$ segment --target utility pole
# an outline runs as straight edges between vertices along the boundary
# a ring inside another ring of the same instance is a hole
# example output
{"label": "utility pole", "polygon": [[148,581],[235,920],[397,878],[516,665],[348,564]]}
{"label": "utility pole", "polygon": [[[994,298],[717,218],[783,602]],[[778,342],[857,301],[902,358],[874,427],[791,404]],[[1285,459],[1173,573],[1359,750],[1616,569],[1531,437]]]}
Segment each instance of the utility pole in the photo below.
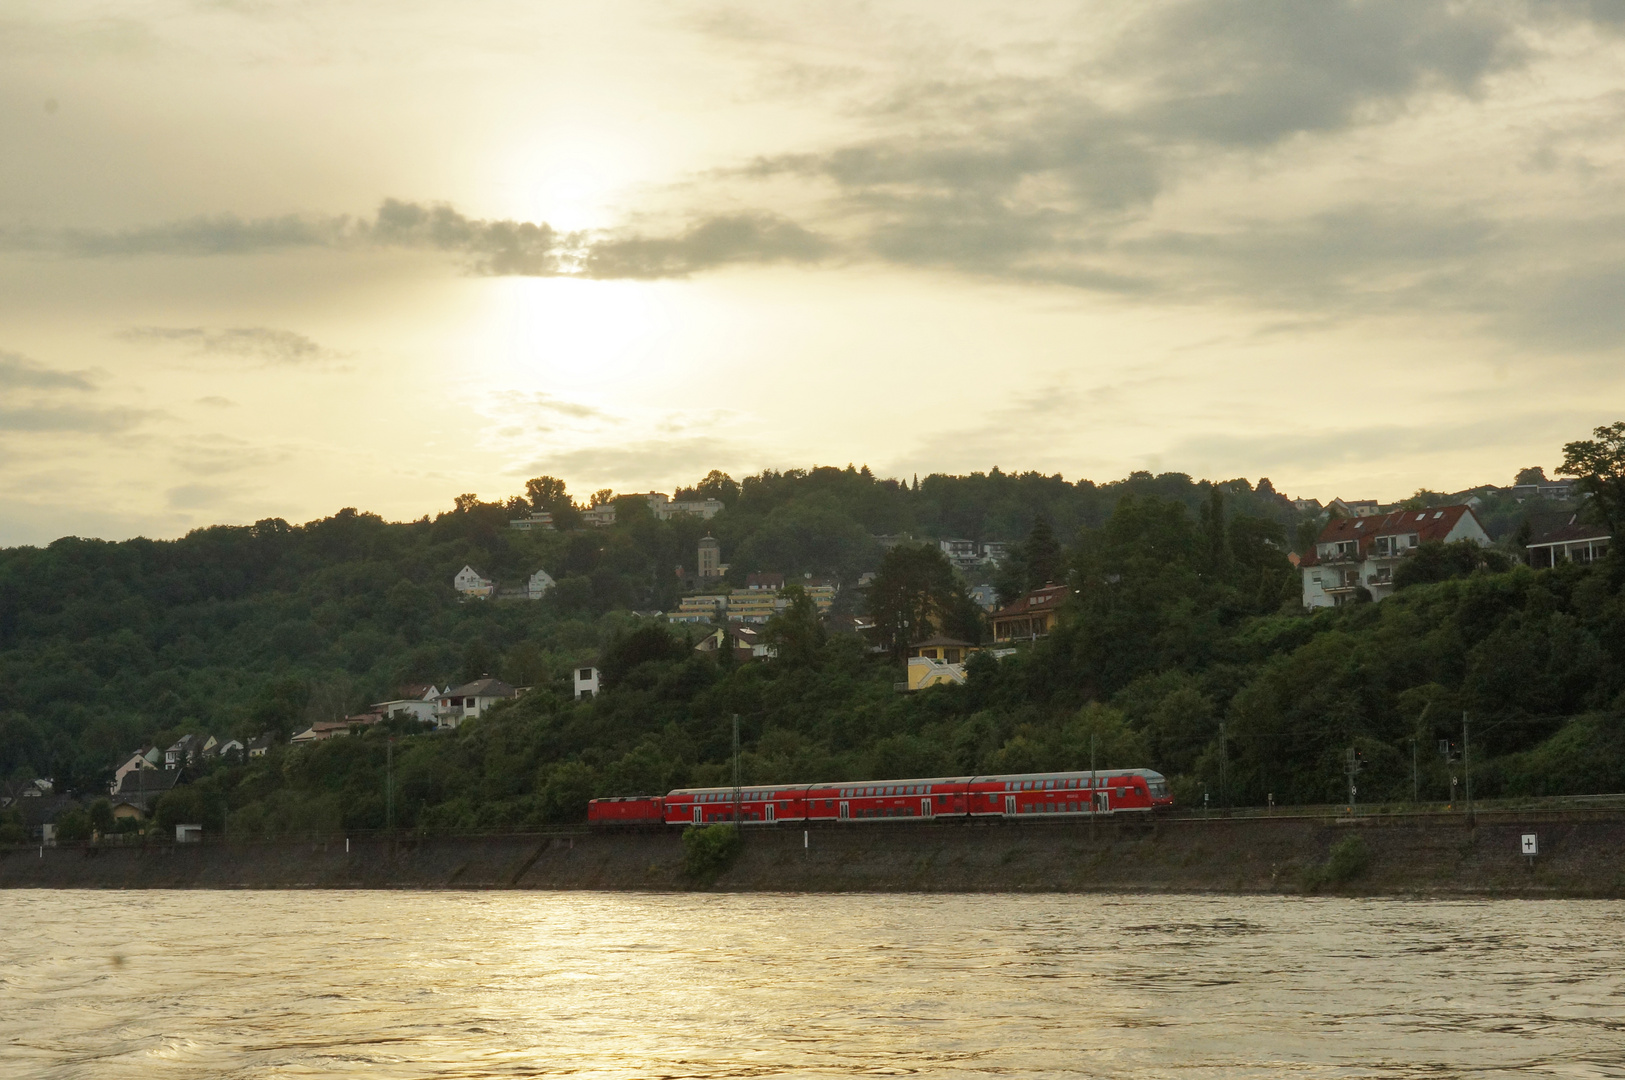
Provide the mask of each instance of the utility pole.
{"label": "utility pole", "polygon": [[1468,714],[1464,709],[1463,714],[1463,768],[1465,784],[1466,806],[1469,821],[1472,821],[1473,814],[1470,754],[1470,746]]}
{"label": "utility pole", "polygon": [[740,719],[738,714],[734,714],[732,720],[733,776],[733,819],[736,830],[741,826],[741,796],[740,743]]}
{"label": "utility pole", "polygon": [[1226,729],[1225,723],[1221,720],[1220,727],[1221,746],[1220,775],[1220,803],[1222,815],[1228,816],[1227,785],[1227,752]]}
{"label": "utility pole", "polygon": [[1419,802],[1419,777],[1417,751],[1417,740],[1414,736],[1412,739],[1413,757],[1413,804]]}
{"label": "utility pole", "polygon": [[387,743],[386,752],[386,824],[388,829],[392,834],[394,826],[393,805],[393,788],[392,765],[394,737],[390,736]]}
{"label": "utility pole", "polygon": [[1354,813],[1357,795],[1356,775],[1360,769],[1361,765],[1356,747],[1350,746],[1346,754],[1346,771],[1348,786],[1348,810],[1350,814]]}
{"label": "utility pole", "polygon": [[1096,734],[1091,731],[1090,756],[1089,802],[1090,810],[1089,818],[1090,824],[1091,842],[1095,835],[1095,825],[1097,805],[1095,772],[1096,768]]}

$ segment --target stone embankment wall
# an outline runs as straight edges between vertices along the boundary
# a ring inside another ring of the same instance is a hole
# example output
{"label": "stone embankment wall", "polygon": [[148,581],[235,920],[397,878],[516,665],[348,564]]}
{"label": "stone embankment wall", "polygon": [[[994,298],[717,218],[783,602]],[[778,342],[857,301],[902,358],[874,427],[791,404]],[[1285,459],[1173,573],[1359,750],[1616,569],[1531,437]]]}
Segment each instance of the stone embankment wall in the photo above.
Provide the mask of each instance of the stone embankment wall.
{"label": "stone embankment wall", "polygon": [[[0,887],[169,888],[450,888],[990,892],[996,891],[1294,893],[1312,889],[1334,846],[1351,835],[1360,837],[1364,868],[1340,881],[1319,877],[1321,890],[1366,895],[1452,895],[1625,897],[1625,815],[1545,817],[1539,820],[1441,818],[1356,819],[1272,818],[1064,823],[894,825],[882,823],[812,828],[747,829],[743,852],[732,866],[711,880],[693,881],[684,874],[682,845],[677,831],[349,840],[317,842],[213,843],[140,847],[13,849],[0,856]],[[1520,853],[1520,837],[1529,831],[1538,834],[1540,853],[1532,863]]]}

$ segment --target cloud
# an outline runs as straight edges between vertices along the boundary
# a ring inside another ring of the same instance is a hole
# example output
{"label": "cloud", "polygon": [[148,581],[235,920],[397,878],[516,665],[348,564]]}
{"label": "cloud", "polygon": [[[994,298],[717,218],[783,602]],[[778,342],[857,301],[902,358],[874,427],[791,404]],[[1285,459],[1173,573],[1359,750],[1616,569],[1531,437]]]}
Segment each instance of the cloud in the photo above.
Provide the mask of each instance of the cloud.
{"label": "cloud", "polygon": [[49,433],[64,432],[91,434],[116,434],[130,429],[155,414],[149,411],[126,408],[98,408],[51,405],[41,405],[32,407],[0,406],[0,433],[9,432]]}
{"label": "cloud", "polygon": [[523,418],[536,411],[581,420],[616,421],[615,417],[594,406],[561,398],[544,392],[505,391],[494,395],[498,410],[502,415]]}
{"label": "cloud", "polygon": [[290,454],[284,449],[254,445],[244,440],[223,435],[215,434],[184,439],[174,450],[172,459],[179,468],[197,475],[218,475],[274,465],[287,460]]}
{"label": "cloud", "polygon": [[238,403],[230,399],[216,395],[210,395],[197,399],[196,404],[204,405],[213,408],[227,408],[236,407]]}
{"label": "cloud", "polygon": [[481,276],[581,276],[600,279],[681,277],[722,266],[745,263],[816,262],[831,253],[831,242],[784,218],[766,213],[699,215],[686,227],[669,235],[650,235],[628,229],[562,234],[544,222],[474,219],[443,203],[424,204],[386,198],[372,218],[284,216],[248,220],[231,214],[201,217],[136,229],[106,231],[24,228],[0,229],[0,250],[52,254],[69,258],[241,256],[297,249],[397,249],[445,252],[459,257],[464,271]]}
{"label": "cloud", "polygon": [[168,489],[165,494],[168,506],[175,510],[203,510],[215,508],[229,500],[231,496],[237,493],[235,489],[229,487],[200,484],[187,484]]}
{"label": "cloud", "polygon": [[211,329],[199,327],[148,327],[127,328],[115,336],[136,344],[181,344],[198,354],[231,356],[257,360],[267,364],[292,365],[333,358],[336,354],[307,337],[292,331],[261,327]]}
{"label": "cloud", "polygon": [[0,390],[94,390],[90,371],[60,371],[55,368],[49,368],[18,353],[0,351]]}
{"label": "cloud", "polygon": [[743,460],[742,448],[713,438],[695,438],[581,448],[547,456],[513,471],[526,476],[547,475],[561,476],[578,485],[621,484],[641,485],[677,482],[684,477],[701,476],[712,468],[733,469]]}
{"label": "cloud", "polygon": [[833,250],[830,242],[790,221],[767,214],[712,217],[674,237],[609,236],[587,247],[582,263],[584,276],[596,278],[670,278],[739,263],[762,264],[779,262],[814,263],[826,258]]}

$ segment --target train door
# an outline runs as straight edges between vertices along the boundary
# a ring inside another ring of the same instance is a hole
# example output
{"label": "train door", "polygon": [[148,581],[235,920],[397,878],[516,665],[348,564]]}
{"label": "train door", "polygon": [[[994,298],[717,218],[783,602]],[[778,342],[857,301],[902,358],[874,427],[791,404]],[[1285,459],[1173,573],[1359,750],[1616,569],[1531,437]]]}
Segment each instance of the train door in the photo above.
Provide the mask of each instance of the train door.
{"label": "train door", "polygon": [[1094,793],[1094,802],[1095,812],[1111,814],[1110,793],[1108,790],[1096,790]]}
{"label": "train door", "polygon": [[697,803],[693,807],[693,822],[699,825],[702,821],[702,806]]}
{"label": "train door", "polygon": [[933,817],[933,800],[929,797],[925,797],[920,800],[921,804],[921,816],[927,818]]}
{"label": "train door", "polygon": [[1005,800],[1005,814],[1008,816],[1015,816],[1017,812],[1017,799],[1015,795],[1006,795]]}
{"label": "train door", "polygon": [[839,820],[846,820],[850,818],[850,803],[844,800],[839,802]]}
{"label": "train door", "polygon": [[770,823],[775,822],[775,813],[776,803],[770,801],[765,804],[765,822]]}

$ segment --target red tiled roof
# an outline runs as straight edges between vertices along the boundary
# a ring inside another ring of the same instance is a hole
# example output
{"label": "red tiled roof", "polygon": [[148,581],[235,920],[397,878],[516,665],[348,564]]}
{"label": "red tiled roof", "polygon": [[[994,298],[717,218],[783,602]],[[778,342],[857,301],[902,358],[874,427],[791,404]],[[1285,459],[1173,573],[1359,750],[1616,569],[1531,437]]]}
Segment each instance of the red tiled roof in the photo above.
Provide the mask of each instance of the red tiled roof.
{"label": "red tiled roof", "polygon": [[1068,593],[1067,585],[1047,584],[1043,587],[1032,591],[993,613],[992,618],[1011,617],[1023,615],[1035,609],[1048,610],[1055,608],[1063,601]]}
{"label": "red tiled roof", "polygon": [[1333,518],[1317,537],[1317,547],[1304,554],[1300,565],[1309,566],[1318,564],[1318,544],[1356,541],[1361,559],[1368,556],[1374,537],[1418,533],[1418,542],[1443,541],[1465,515],[1473,515],[1471,507],[1462,504],[1450,506],[1437,506],[1414,510],[1395,511],[1386,515],[1360,518]]}

